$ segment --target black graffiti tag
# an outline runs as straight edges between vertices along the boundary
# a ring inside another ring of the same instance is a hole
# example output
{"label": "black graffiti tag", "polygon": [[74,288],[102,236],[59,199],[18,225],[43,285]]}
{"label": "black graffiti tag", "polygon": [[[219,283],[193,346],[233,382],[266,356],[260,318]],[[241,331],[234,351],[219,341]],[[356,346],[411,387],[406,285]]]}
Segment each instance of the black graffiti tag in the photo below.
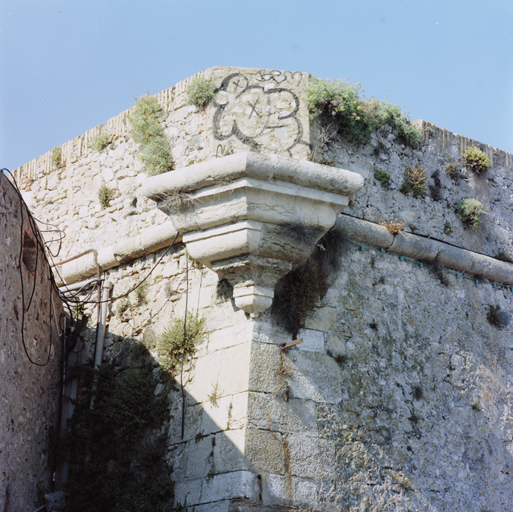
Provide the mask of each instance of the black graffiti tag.
{"label": "black graffiti tag", "polygon": [[298,144],[309,144],[302,140],[303,132],[303,127],[297,116],[300,104],[298,97],[295,93],[284,87],[278,87],[277,84],[286,81],[286,76],[281,72],[261,70],[256,75],[256,83],[250,83],[250,79],[242,73],[235,73],[228,76],[224,79],[216,93],[214,103],[216,108],[213,121],[213,136],[221,142],[234,137],[254,151],[258,151],[262,148],[275,152],[291,154],[291,149]]}

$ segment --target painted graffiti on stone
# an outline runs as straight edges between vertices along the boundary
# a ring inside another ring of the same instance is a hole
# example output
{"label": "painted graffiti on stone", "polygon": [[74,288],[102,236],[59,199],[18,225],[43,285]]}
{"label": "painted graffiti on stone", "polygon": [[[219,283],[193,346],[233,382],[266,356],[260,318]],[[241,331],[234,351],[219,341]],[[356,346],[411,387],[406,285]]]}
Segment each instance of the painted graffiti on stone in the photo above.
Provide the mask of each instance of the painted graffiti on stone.
{"label": "painted graffiti on stone", "polygon": [[217,91],[214,102],[216,108],[213,121],[213,135],[219,141],[226,141],[233,136],[253,151],[259,151],[263,150],[292,155],[291,150],[298,144],[309,145],[303,138],[303,126],[298,116],[300,103],[297,94],[290,89],[285,87],[288,78],[286,74],[280,71],[262,70],[253,75],[245,75],[241,73],[233,73],[225,78]]}

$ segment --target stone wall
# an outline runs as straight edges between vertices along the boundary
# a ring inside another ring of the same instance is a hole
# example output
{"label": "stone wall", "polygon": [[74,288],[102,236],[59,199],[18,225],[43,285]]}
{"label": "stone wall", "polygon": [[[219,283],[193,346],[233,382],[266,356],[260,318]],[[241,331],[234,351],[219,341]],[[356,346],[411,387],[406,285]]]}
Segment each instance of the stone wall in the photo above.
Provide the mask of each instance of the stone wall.
{"label": "stone wall", "polygon": [[0,180],[0,271],[2,295],[0,307],[0,509],[4,512],[32,511],[50,489],[51,481],[51,470],[48,457],[50,431],[57,427],[59,408],[59,394],[61,351],[59,332],[63,328],[62,305],[49,280],[49,267],[40,245],[40,233],[33,227],[24,202],[2,172]]}
{"label": "stone wall", "polygon": [[[165,126],[177,168],[246,150],[312,160],[362,174],[366,183],[344,213],[372,224],[395,217],[404,222],[404,235],[394,237],[379,225],[368,237],[341,220],[339,230],[347,238],[339,258],[342,263],[326,296],[299,333],[304,342],[282,352],[278,346],[292,337],[267,311],[255,319],[235,307],[230,287],[208,268],[193,264],[180,244],[163,254],[177,234],[167,217],[141,191],[147,179],[130,136],[125,113],[63,146],[64,166],[53,169],[49,153],[15,171],[26,199],[38,218],[55,223],[66,234],[62,259],[95,248],[106,279],[112,281],[114,298],[134,287],[153,268],[142,303],[133,291],[128,309],[112,304],[105,358],[114,357],[128,341],[144,343],[156,356],[155,341],[171,318],[183,316],[185,309],[206,316],[209,337],[185,371],[185,433],[181,438],[181,390],[170,393],[173,420],[169,440],[169,459],[173,467],[176,501],[197,512],[236,510],[290,510],[289,506],[313,510],[383,511],[506,511],[513,500],[513,455],[512,434],[513,338],[508,320],[513,313],[512,266],[493,257],[510,255],[513,248],[513,156],[422,122],[416,122],[424,137],[418,148],[405,147],[385,126],[372,135],[370,143],[356,148],[339,139],[330,127],[309,120],[302,92],[309,80],[308,74],[233,68],[212,68],[202,73],[218,87],[214,101],[202,110],[185,102],[189,79],[156,96],[167,111]],[[405,169],[415,164],[428,170],[430,191],[424,198],[400,193]],[[465,227],[455,212],[459,200],[474,196],[484,203],[486,214],[479,229]],[[465,148],[473,144],[484,150],[493,162],[489,172],[477,177],[467,172],[461,160]],[[95,257],[88,255],[58,267],[63,282],[71,283],[95,274]],[[461,247],[452,266],[443,267],[429,248]],[[91,138],[102,129],[113,135],[113,141],[101,154],[87,147]],[[101,208],[97,194],[102,183],[114,189],[117,195],[106,210]],[[373,175],[378,170],[388,170],[392,181],[384,187]],[[459,176],[451,178],[444,171],[449,161],[459,164]],[[501,311],[503,322],[493,324],[493,313]],[[92,339],[83,354],[93,356]]]}

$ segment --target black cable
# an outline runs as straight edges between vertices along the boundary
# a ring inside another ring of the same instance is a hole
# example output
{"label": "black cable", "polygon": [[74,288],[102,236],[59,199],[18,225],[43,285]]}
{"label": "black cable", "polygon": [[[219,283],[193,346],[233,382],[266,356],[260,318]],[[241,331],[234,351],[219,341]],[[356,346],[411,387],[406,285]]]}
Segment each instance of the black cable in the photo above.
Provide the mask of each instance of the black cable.
{"label": "black cable", "polygon": [[132,288],[123,294],[116,297],[98,301],[81,301],[82,304],[98,304],[112,302],[127,296],[144,283],[149,277],[165,256],[170,250],[174,245],[180,233],[177,232],[173,241],[169,247],[165,251],[159,259],[145,277],[137,284]]}

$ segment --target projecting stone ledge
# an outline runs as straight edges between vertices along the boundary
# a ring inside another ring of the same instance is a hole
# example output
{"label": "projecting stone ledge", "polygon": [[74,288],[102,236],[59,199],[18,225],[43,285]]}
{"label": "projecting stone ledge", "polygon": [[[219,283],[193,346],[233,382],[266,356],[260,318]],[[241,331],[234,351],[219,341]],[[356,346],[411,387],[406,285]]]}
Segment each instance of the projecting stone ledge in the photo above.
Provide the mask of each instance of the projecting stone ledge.
{"label": "projecting stone ledge", "polygon": [[200,163],[148,179],[143,186],[143,193],[157,202],[160,209],[169,215],[175,229],[181,233],[191,257],[212,269],[233,285],[235,305],[250,314],[258,314],[271,306],[276,282],[293,268],[307,259],[318,241],[334,224],[337,216],[363,185],[363,177],[356,173],[311,162],[276,156],[268,156],[250,152],[243,152]]}

